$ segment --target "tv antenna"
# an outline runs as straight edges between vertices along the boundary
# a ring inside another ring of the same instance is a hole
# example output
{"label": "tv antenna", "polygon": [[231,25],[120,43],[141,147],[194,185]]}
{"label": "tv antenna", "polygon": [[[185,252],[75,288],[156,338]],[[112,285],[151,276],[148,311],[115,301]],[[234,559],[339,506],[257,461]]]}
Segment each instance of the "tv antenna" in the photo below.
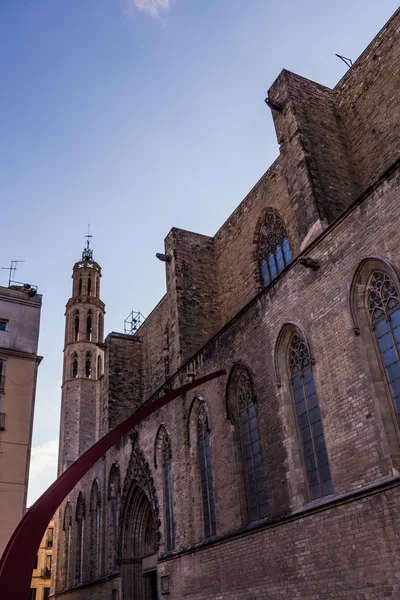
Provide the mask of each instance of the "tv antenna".
{"label": "tv antenna", "polygon": [[15,272],[17,268],[17,264],[19,263],[23,263],[26,261],[22,260],[12,260],[10,264],[10,267],[1,267],[1,269],[10,271],[9,272],[9,276],[8,287],[10,287],[12,279],[13,279],[13,275]]}
{"label": "tv antenna", "polygon": [[335,53],[335,57],[336,56],[342,60],[346,65],[349,68],[353,66],[353,61],[349,58],[343,56]]}

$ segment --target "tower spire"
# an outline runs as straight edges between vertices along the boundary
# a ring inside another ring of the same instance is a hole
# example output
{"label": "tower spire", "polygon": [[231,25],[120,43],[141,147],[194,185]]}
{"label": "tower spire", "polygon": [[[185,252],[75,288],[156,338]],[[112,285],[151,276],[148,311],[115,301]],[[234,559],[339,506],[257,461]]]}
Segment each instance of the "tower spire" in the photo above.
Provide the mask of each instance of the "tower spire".
{"label": "tower spire", "polygon": [[88,260],[92,261],[93,259],[93,251],[90,247],[90,240],[93,236],[90,233],[90,222],[88,225],[88,233],[83,237],[87,238],[86,244],[84,249],[82,253],[82,260]]}

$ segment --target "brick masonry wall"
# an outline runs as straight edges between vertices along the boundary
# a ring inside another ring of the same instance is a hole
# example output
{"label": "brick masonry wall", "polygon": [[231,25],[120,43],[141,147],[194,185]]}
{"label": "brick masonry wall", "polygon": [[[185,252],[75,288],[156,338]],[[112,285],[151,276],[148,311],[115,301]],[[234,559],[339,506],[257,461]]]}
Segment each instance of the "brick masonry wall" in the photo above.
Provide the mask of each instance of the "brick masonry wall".
{"label": "brick masonry wall", "polygon": [[[138,445],[146,459],[160,507],[161,555],[165,550],[165,511],[161,468],[154,463],[155,441],[160,425],[164,425],[170,437],[173,467],[173,508],[176,527],[176,555],[159,563],[158,575],[170,575],[171,600],[183,598],[210,599],[297,598],[325,600],[342,597],[366,600],[399,597],[399,511],[398,464],[393,447],[394,423],[389,424],[390,402],[364,307],[357,308],[361,335],[355,335],[350,298],[351,283],[361,261],[370,256],[380,256],[400,269],[400,241],[398,233],[398,196],[400,172],[394,168],[378,182],[364,199],[326,228],[334,213],[321,217],[316,199],[322,192],[313,186],[314,165],[327,186],[338,160],[309,162],[293,116],[293,170],[300,169],[298,181],[288,182],[288,166],[282,154],[213,238],[174,229],[166,241],[166,253],[173,257],[167,265],[167,294],[131,340],[118,335],[110,339],[105,354],[102,406],[108,416],[108,394],[113,398],[113,379],[119,379],[112,417],[118,421],[126,412],[125,399],[133,398],[139,388],[141,359],[144,379],[143,398],[147,398],[170,377],[173,388],[187,381],[187,371],[195,371],[198,377],[224,367],[229,374],[234,365],[246,365],[253,379],[269,516],[276,524],[202,547],[204,532],[196,447],[188,442],[188,430],[194,430],[199,396],[206,402],[210,428],[212,469],[218,537],[236,533],[247,524],[245,495],[233,395],[227,394],[228,375],[216,380],[161,409],[138,428]],[[313,370],[337,504],[328,506],[309,502],[283,347],[277,345],[282,327],[287,322],[299,323],[306,332],[315,362]],[[294,258],[307,242],[307,254],[321,264],[317,271],[308,270],[295,259],[266,290],[261,285],[257,259],[257,229],[268,207],[277,210],[285,221]],[[75,556],[75,510],[79,490],[85,493],[87,512],[91,487],[96,476],[100,481],[102,530],[102,576],[110,576],[108,476],[113,462],[118,464],[123,484],[133,447],[129,435],[100,460],[71,495],[73,528],[72,562]],[[338,132],[331,91],[327,93],[324,130],[321,134],[334,155],[344,140]],[[60,597],[77,600],[111,598],[115,578],[65,593]],[[364,163],[366,178],[373,161],[376,168],[386,165],[393,153],[363,161],[353,138],[350,143],[357,167]],[[315,125],[302,115],[311,146],[316,140]],[[351,184],[343,175],[344,207],[351,200]],[[364,489],[364,496],[351,500],[337,497]],[[89,582],[89,556],[85,553],[83,582]],[[314,104],[323,90],[309,82]],[[387,487],[377,493],[365,488],[378,483]],[[393,32],[399,19],[399,12],[385,31]],[[179,371],[181,363],[196,351],[189,364]],[[191,301],[200,297],[205,302],[198,302],[191,313]],[[302,79],[295,77],[298,97]],[[88,549],[88,526],[84,543]],[[393,122],[394,112],[387,112]],[[305,206],[304,220],[300,207]]]}
{"label": "brick masonry wall", "polygon": [[400,34],[400,8],[368,47],[335,88],[336,101],[362,181],[363,188],[367,187],[400,156],[400,111],[398,99],[400,84],[400,47],[398,41]]}

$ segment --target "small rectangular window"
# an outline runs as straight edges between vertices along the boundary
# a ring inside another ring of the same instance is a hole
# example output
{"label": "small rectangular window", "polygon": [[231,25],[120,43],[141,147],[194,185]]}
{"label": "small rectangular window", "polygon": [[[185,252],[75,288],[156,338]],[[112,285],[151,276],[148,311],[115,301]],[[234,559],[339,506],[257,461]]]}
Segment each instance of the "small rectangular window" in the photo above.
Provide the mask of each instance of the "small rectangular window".
{"label": "small rectangular window", "polygon": [[0,331],[7,331],[8,329],[8,320],[2,319],[0,319]]}
{"label": "small rectangular window", "polygon": [[54,534],[53,528],[48,528],[47,534],[46,547],[48,548],[52,548],[53,546],[53,532]]}
{"label": "small rectangular window", "polygon": [[43,590],[43,600],[47,600],[49,599],[50,591],[50,587],[45,587]]}
{"label": "small rectangular window", "polygon": [[30,600],[36,600],[36,588],[31,588],[30,591]]}
{"label": "small rectangular window", "polygon": [[36,555],[34,566],[34,569],[37,569],[38,567],[38,555]]}

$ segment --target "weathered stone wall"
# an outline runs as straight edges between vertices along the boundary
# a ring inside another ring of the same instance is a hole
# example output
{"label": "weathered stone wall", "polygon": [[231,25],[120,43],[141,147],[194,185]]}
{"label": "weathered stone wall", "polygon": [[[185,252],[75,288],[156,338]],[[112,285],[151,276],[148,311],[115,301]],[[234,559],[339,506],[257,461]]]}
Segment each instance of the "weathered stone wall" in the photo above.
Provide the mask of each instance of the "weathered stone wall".
{"label": "weathered stone wall", "polygon": [[371,43],[335,88],[336,101],[364,189],[368,186],[392,164],[400,156],[400,111],[398,98],[400,83],[400,47],[398,42],[400,35],[400,8]]}
{"label": "weathered stone wall", "polygon": [[[379,152],[384,133],[391,125],[384,123],[374,146],[368,133],[363,152],[355,130],[367,122],[350,121],[352,70],[333,91],[283,71],[270,91],[287,104],[275,117],[278,133],[285,131],[280,156],[213,238],[173,228],[166,241],[167,294],[132,339],[114,333],[107,339],[102,387],[103,424],[119,421],[150,395],[186,382],[189,371],[201,376],[222,368],[228,374],[165,406],[139,426],[135,443],[129,435],[101,459],[70,496],[74,515],[79,491],[83,490],[88,504],[94,478],[100,479],[102,518],[101,575],[90,586],[89,557],[85,554],[82,585],[61,597],[78,600],[110,598],[121,582],[110,561],[109,476],[112,465],[117,464],[121,475],[121,515],[127,502],[127,477],[133,475],[130,463],[133,442],[141,450],[147,465],[147,486],[158,499],[156,527],[161,536],[157,577],[169,577],[171,600],[294,598],[327,600],[340,597],[363,600],[399,597],[399,489],[400,446],[398,425],[389,408],[391,400],[368,319],[362,285],[353,279],[366,258],[365,279],[368,267],[388,269],[397,283],[400,266],[400,239],[398,231],[400,172],[394,139],[389,137],[391,149]],[[310,503],[290,386],[282,329],[288,322],[303,327],[312,355],[314,376],[334,490],[333,495]],[[269,517],[255,525],[248,524],[236,400],[230,392],[229,375],[236,364],[247,367],[253,382]],[[276,210],[285,222],[294,260],[266,289],[262,286],[257,257],[258,229],[268,209]],[[207,407],[217,528],[217,538],[205,541],[196,438],[196,419],[201,401]],[[165,427],[171,445],[173,510],[176,532],[175,553],[166,553],[164,480],[160,461],[154,461],[160,425]],[[400,11],[372,44],[380,60],[383,97],[397,105],[385,70],[384,55],[392,65],[395,44],[394,33],[400,21]],[[354,67],[354,104],[362,108],[363,98],[358,96],[358,78],[378,76],[373,55],[368,50]],[[320,268],[313,271],[299,263],[299,253],[316,260]],[[389,106],[386,113],[393,129],[397,126],[395,107]],[[85,528],[85,548],[88,544],[89,528]],[[71,575],[68,589],[77,583]],[[72,562],[77,551],[72,541]]]}

